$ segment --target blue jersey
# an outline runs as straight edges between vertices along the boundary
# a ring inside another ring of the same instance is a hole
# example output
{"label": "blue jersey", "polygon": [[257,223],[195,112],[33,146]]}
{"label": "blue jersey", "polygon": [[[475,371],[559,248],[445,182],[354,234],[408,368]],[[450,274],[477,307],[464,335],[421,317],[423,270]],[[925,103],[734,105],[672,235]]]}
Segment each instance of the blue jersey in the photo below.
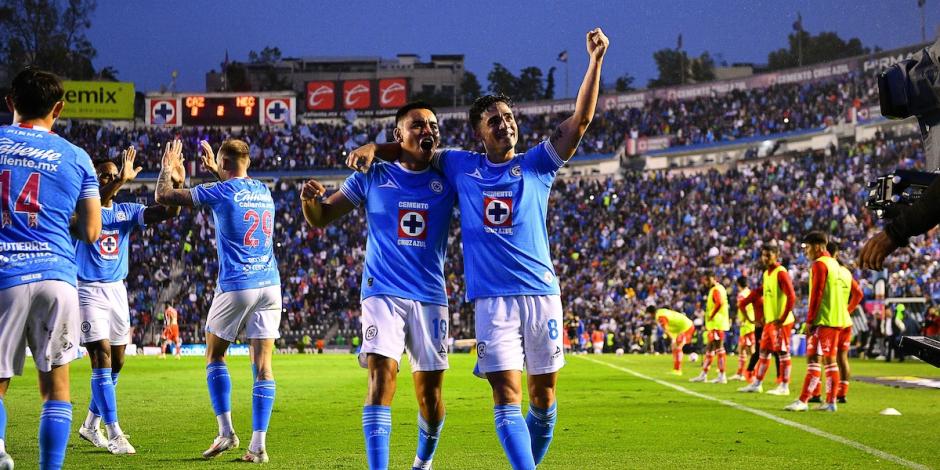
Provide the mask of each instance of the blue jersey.
{"label": "blue jersey", "polygon": [[447,306],[444,273],[444,259],[448,233],[456,195],[452,186],[436,171],[430,168],[419,172],[407,170],[397,163],[380,162],[373,165],[367,174],[356,172],[349,176],[340,189],[344,196],[357,207],[365,204],[368,232],[365,264],[361,286],[361,299],[378,295],[388,295]]}
{"label": "blue jersey", "polygon": [[223,182],[203,184],[190,189],[195,207],[206,206],[211,208],[215,219],[216,239],[219,267],[218,291],[224,292],[280,285],[279,273],[273,250],[273,234],[275,207],[270,191],[261,181],[248,178],[234,178]]}
{"label": "blue jersey", "polygon": [[77,269],[73,244],[69,229],[69,222],[79,200],[99,197],[97,178],[88,153],[45,129],[3,125],[0,129],[0,289],[43,280],[58,280],[76,284]]}
{"label": "blue jersey", "polygon": [[434,163],[456,188],[460,207],[465,275],[468,300],[484,297],[523,295],[550,295],[561,293],[550,256],[546,221],[550,189],[557,171],[564,163],[546,140],[523,154],[518,154],[508,162],[497,164],[490,163],[485,154],[460,150],[443,150],[435,156]]}
{"label": "blue jersey", "polygon": [[111,208],[101,207],[102,229],[98,240],[91,244],[76,239],[75,243],[76,259],[78,263],[78,280],[85,282],[115,282],[124,280],[128,272],[128,255],[129,237],[135,227],[144,226],[144,213],[146,206],[134,203],[113,203]]}

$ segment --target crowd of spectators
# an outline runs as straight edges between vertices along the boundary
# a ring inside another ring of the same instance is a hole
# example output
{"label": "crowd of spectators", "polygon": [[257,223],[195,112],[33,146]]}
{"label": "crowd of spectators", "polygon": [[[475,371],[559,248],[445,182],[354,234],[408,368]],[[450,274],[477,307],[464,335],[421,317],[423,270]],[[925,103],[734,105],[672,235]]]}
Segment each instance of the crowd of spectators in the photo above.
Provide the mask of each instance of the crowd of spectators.
{"label": "crowd of spectators", "polygon": [[[736,90],[725,94],[679,100],[671,99],[654,99],[640,108],[612,109],[597,115],[578,150],[579,154],[613,154],[623,143],[625,138],[668,136],[672,146],[728,141],[754,136],[823,127],[841,121],[851,107],[867,106],[877,100],[877,85],[873,75],[853,73],[824,81],[775,85],[764,89]],[[146,172],[158,171],[164,143],[178,136],[184,143],[184,155],[195,157],[200,139],[216,144],[229,137],[242,139],[249,143],[253,170],[306,170],[342,168],[348,151],[366,142],[391,140],[393,125],[390,121],[352,124],[335,122],[302,123],[286,128],[251,127],[226,129],[216,128],[110,127],[95,124],[66,121],[55,130],[90,153],[93,159],[116,158],[124,148],[133,145],[138,149],[139,163]],[[518,114],[519,148],[528,148],[547,138],[566,114]],[[481,149],[467,119],[448,119],[441,123],[443,145]]]}

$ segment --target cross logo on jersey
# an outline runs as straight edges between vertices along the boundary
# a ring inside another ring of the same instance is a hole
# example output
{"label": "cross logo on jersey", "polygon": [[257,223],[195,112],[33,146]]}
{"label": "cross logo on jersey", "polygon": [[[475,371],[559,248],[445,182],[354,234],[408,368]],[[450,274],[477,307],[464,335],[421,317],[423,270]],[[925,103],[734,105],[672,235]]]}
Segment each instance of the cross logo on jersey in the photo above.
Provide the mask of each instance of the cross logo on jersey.
{"label": "cross logo on jersey", "polygon": [[512,198],[484,197],[484,222],[485,226],[496,227],[512,226]]}
{"label": "cross logo on jersey", "polygon": [[119,235],[117,231],[111,232],[105,232],[103,230],[99,238],[99,254],[105,259],[109,259],[113,260],[118,258],[120,242],[119,241]]}
{"label": "cross logo on jersey", "polygon": [[398,222],[398,232],[399,238],[425,240],[427,233],[427,219],[428,211],[424,210],[404,209],[399,209]]}

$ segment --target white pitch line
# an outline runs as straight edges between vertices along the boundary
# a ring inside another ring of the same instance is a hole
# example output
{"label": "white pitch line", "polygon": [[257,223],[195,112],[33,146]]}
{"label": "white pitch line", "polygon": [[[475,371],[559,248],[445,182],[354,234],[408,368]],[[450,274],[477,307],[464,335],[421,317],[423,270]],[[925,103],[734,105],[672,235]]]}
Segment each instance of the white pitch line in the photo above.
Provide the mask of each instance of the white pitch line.
{"label": "white pitch line", "polygon": [[932,470],[928,466],[908,460],[852,440],[809,426],[780,417],[764,411],[746,406],[732,401],[720,399],[691,390],[673,383],[654,378],[632,370],[602,361],[582,356],[576,356],[588,361],[628,373],[642,379],[648,380],[683,393],[699,398],[720,403],[729,407],[769,419],[778,423],[798,429],[862,451],[877,457],[911,469],[922,470]]}

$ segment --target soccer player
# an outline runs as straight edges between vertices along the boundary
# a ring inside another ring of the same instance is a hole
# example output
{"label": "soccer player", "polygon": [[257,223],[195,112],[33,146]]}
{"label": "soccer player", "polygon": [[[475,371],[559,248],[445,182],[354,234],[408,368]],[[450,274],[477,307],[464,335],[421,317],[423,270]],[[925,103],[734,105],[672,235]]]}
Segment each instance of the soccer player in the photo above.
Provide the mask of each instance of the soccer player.
{"label": "soccer player", "polygon": [[[594,115],[599,89],[601,68],[609,41],[599,28],[586,33],[586,44],[589,63],[576,100],[574,113],[557,127],[551,138],[522,154],[515,153],[519,130],[512,111],[512,100],[503,95],[488,95],[475,100],[469,112],[469,121],[487,153],[452,150],[437,151],[431,162],[456,187],[460,210],[468,300],[475,302],[475,327],[477,342],[477,375],[488,379],[493,391],[495,428],[507,458],[514,469],[533,469],[544,457],[552,440],[557,411],[555,396],[558,370],[564,365],[562,337],[562,309],[559,286],[549,251],[546,221],[549,193],[557,171],[573,156]],[[373,156],[396,158],[399,147],[370,144],[351,153],[346,163],[354,168],[366,170]],[[527,371],[530,402],[528,416],[524,420],[521,411],[523,365]]]}
{"label": "soccer player", "polygon": [[[758,362],[759,357],[760,345],[762,341],[765,324],[765,320],[763,310],[763,297],[760,289],[754,290],[748,289],[748,295],[743,298],[739,298],[737,304],[739,311],[753,306],[753,317],[755,321],[754,338],[754,351],[750,356],[746,371],[747,381],[750,382],[754,380],[755,376],[754,372]],[[779,355],[771,352],[775,362],[775,367],[778,377],[779,382],[783,373],[780,369]]]}
{"label": "soccer player", "polygon": [[[13,125],[0,127],[0,467],[13,468],[14,462],[5,449],[6,411],[3,403],[12,375],[22,375],[27,345],[30,350],[38,372],[39,391],[43,402],[38,435],[40,469],[59,469],[63,466],[72,417],[69,389],[69,363],[79,356],[80,327],[78,294],[76,288],[78,268],[70,234],[88,243],[98,240],[101,229],[101,212],[99,187],[89,154],[50,131],[63,109],[63,84],[56,75],[33,68],[28,68],[14,76],[6,102],[13,115]],[[76,220],[69,225],[73,212]]]}
{"label": "soccer player", "polygon": [[828,240],[824,233],[817,231],[811,231],[803,239],[803,247],[808,258],[812,260],[809,288],[809,305],[806,322],[808,326],[807,335],[813,338],[807,345],[808,368],[800,398],[783,408],[789,411],[804,411],[808,409],[807,403],[813,391],[820,381],[821,372],[817,357],[821,355],[826,377],[827,402],[816,409],[833,412],[837,410],[836,395],[840,380],[839,368],[837,362],[839,336],[844,324],[849,322],[848,299],[851,283],[851,276],[846,276],[841,267],[830,255],[826,248]]}
{"label": "soccer player", "polygon": [[415,102],[401,107],[396,114],[395,140],[401,145],[401,158],[395,163],[376,163],[367,174],[357,172],[350,175],[339,190],[322,202],[318,198],[326,192],[324,186],[313,179],[306,183],[301,194],[304,216],[310,225],[322,227],[360,206],[365,208],[368,225],[366,257],[361,286],[363,344],[359,356],[360,365],[368,369],[369,384],[362,419],[369,469],[388,469],[391,426],[391,408],[402,351],[408,350],[419,408],[418,423],[418,447],[412,468],[430,470],[445,419],[445,409],[441,394],[444,371],[448,368],[447,344],[448,316],[444,271],[444,259],[448,234],[456,197],[455,189],[440,173],[430,167],[430,159],[440,140],[436,112],[427,103]]}
{"label": "soccer player", "polygon": [[[114,203],[113,198],[124,184],[133,180],[142,168],[134,166],[136,151],[132,146],[122,152],[122,166],[120,170],[112,161],[101,161],[95,167],[100,188],[102,229],[99,239],[91,244],[76,239],[74,246],[78,267],[78,290],[81,321],[81,340],[88,352],[92,367],[91,382],[92,398],[87,416],[79,431],[81,437],[98,447],[105,448],[113,454],[133,454],[137,451],[128,441],[118,422],[115,387],[124,363],[124,352],[129,339],[130,323],[127,292],[124,282],[128,272],[128,251],[130,234],[136,228],[156,223],[177,216],[179,209],[156,205],[148,207],[138,203]],[[185,174],[174,175],[173,184],[181,187]],[[107,431],[107,438],[101,435],[98,423],[103,420]]]}
{"label": "soccer player", "polygon": [[[864,295],[863,291],[846,266],[839,262],[843,277],[852,280],[849,292],[845,294],[848,299],[848,317],[843,318],[846,324],[841,328],[838,343],[837,363],[839,367],[840,381],[836,396],[837,403],[843,404],[847,402],[846,398],[849,386],[850,370],[848,362],[848,355],[851,344],[852,328],[851,316],[863,299]],[[839,244],[831,239],[827,244],[827,250],[833,259],[838,262],[837,254],[840,250]],[[820,403],[821,384],[817,384],[809,401]]]}
{"label": "soccer player", "polygon": [[179,332],[178,316],[178,312],[168,301],[165,305],[164,313],[166,324],[163,333],[164,342],[161,347],[161,351],[160,358],[165,358],[168,344],[172,342],[174,345],[174,355],[178,361],[181,357],[181,346],[182,344]]}
{"label": "soccer player", "polygon": [[703,286],[708,289],[705,314],[706,338],[706,351],[702,371],[698,376],[692,378],[689,382],[706,382],[709,369],[717,354],[718,369],[719,375],[709,383],[727,384],[727,378],[725,374],[726,354],[724,343],[726,332],[730,327],[729,309],[727,292],[725,288],[718,280],[714,272],[708,271],[703,275]]}
{"label": "soccer player", "polygon": [[736,319],[739,326],[739,334],[738,349],[739,365],[736,374],[729,379],[732,380],[750,381],[750,373],[746,367],[750,357],[754,354],[754,350],[756,346],[756,309],[753,301],[741,307],[741,303],[750,296],[750,290],[747,285],[747,279],[741,275],[736,281],[739,288],[737,299],[738,306]]}
{"label": "soccer player", "polygon": [[764,269],[762,284],[760,288],[754,290],[749,296],[762,296],[765,326],[761,337],[759,351],[760,356],[756,372],[756,379],[748,385],[739,389],[738,392],[759,393],[763,392],[762,383],[769,365],[769,355],[773,352],[779,355],[782,380],[778,387],[768,391],[769,394],[785,396],[789,394],[789,385],[792,362],[790,355],[790,338],[795,320],[792,311],[796,298],[791,279],[786,269],[778,262],[779,245],[774,241],[762,244],[760,259]]}
{"label": "soccer player", "polygon": [[174,189],[171,184],[171,174],[182,166],[182,142],[176,140],[167,144],[156,189],[156,203],[169,206],[210,207],[215,220],[219,271],[218,287],[209,310],[206,325],[207,385],[219,427],[218,435],[202,457],[212,458],[225,451],[239,446],[231,415],[231,381],[225,359],[227,349],[244,328],[249,345],[253,376],[252,411],[252,440],[242,460],[254,463],[263,463],[270,460],[265,447],[267,430],[274,403],[276,387],[271,366],[274,342],[278,337],[282,303],[279,272],[273,251],[273,232],[275,216],[275,206],[269,189],[260,181],[250,178],[247,171],[250,164],[248,145],[243,141],[232,139],[223,142],[216,156],[208,142],[202,140],[203,161],[210,164],[221,181],[201,185],[188,189]]}
{"label": "soccer player", "polygon": [[655,306],[651,305],[646,308],[646,314],[655,314],[656,321],[671,340],[671,347],[673,358],[673,367],[672,374],[677,375],[681,375],[681,365],[683,354],[683,348],[686,344],[690,343],[695,333],[695,329],[693,321],[684,314],[668,309],[663,308],[657,309]]}

